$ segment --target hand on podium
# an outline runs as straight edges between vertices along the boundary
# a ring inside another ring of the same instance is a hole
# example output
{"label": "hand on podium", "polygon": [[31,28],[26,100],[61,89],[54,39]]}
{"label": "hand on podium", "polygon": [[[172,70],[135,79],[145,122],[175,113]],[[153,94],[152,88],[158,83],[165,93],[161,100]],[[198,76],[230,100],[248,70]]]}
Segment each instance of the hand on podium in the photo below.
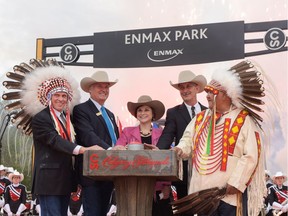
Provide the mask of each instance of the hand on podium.
{"label": "hand on podium", "polygon": [[120,145],[114,145],[116,146],[112,147],[112,150],[125,150],[128,149],[124,146]]}
{"label": "hand on podium", "polygon": [[160,149],[156,146],[151,144],[148,144],[144,143],[144,149],[147,150],[158,150]]}
{"label": "hand on podium", "polygon": [[183,153],[182,149],[181,149],[177,147],[173,147],[172,149],[171,147],[171,150],[176,152],[178,158],[183,158],[184,157],[184,153]]}
{"label": "hand on podium", "polygon": [[85,151],[90,150],[104,150],[101,146],[95,145],[88,147],[84,147],[82,146],[79,151],[79,154],[84,154]]}

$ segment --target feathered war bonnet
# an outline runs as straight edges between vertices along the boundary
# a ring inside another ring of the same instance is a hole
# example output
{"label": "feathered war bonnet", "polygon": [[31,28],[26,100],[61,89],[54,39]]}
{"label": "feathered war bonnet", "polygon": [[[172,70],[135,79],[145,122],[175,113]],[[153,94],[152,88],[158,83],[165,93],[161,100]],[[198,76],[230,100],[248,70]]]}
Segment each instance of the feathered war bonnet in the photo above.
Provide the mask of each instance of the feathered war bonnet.
{"label": "feathered war bonnet", "polygon": [[3,84],[7,89],[13,89],[17,91],[5,93],[1,96],[5,100],[12,101],[4,108],[11,113],[15,113],[12,117],[12,123],[17,124],[17,128],[22,129],[25,134],[29,136],[32,132],[31,125],[31,120],[33,116],[49,105],[52,95],[57,92],[66,92],[69,100],[67,110],[70,110],[79,102],[80,96],[78,89],[78,85],[76,81],[64,67],[63,65],[52,59],[44,60],[31,59],[29,63],[22,63],[13,67],[13,72],[9,72],[5,75],[14,81],[4,81]]}
{"label": "feathered war bonnet", "polygon": [[263,84],[263,80],[260,71],[249,61],[242,61],[234,66],[227,70],[218,70],[213,73],[212,79],[205,88],[205,91],[211,91],[216,96],[220,91],[224,91],[231,98],[232,104],[238,108],[247,110],[255,121],[258,126],[261,127],[260,123],[264,120],[257,112],[264,112],[259,106],[265,104],[260,98],[265,96]]}

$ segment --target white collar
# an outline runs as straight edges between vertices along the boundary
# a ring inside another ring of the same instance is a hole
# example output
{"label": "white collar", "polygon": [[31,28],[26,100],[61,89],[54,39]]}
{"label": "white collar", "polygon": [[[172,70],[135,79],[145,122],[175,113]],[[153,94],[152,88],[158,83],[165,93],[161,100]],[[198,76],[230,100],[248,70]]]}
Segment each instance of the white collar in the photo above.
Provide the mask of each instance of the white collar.
{"label": "white collar", "polygon": [[[200,104],[198,102],[194,105],[195,109],[195,113],[198,114],[201,110]],[[189,105],[184,102],[184,103],[186,107],[188,111],[189,109],[189,114],[191,110],[191,108],[192,106]]]}
{"label": "white collar", "polygon": [[53,105],[52,108],[54,111],[57,117],[59,118],[61,113],[64,113],[64,111],[60,112],[57,110],[53,108]]}
{"label": "white collar", "polygon": [[99,111],[100,111],[101,107],[105,105],[101,105],[96,101],[91,98],[90,99]]}

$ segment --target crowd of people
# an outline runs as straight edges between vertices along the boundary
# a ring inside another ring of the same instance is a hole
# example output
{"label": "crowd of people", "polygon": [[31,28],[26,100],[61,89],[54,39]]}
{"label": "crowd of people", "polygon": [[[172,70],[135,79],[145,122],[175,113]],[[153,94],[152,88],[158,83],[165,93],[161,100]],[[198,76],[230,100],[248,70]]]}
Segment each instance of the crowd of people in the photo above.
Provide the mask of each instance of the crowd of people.
{"label": "crowd of people", "polygon": [[27,202],[27,193],[26,186],[21,183],[24,179],[24,175],[16,170],[13,169],[13,167],[5,167],[5,166],[1,164],[0,167],[0,214],[5,215],[11,216],[13,215],[18,216],[23,215],[30,212],[30,203]]}
{"label": "crowd of people", "polygon": [[[282,185],[286,178],[281,172],[276,173],[268,187],[268,195],[265,195],[263,155],[261,149],[261,130],[259,126],[259,117],[251,108],[253,104],[249,94],[263,93],[261,89],[244,88],[239,78],[248,77],[237,74],[238,67],[242,74],[248,63],[243,62],[232,70],[217,71],[212,75],[212,79],[208,84],[205,77],[186,70],[179,73],[178,81],[174,82],[170,81],[171,86],[178,90],[182,99],[183,103],[167,110],[164,129],[152,127],[152,122],[158,120],[165,114],[165,106],[160,100],[156,100],[147,95],[140,96],[137,102],[128,102],[127,107],[131,115],[139,121],[139,125],[125,128],[120,134],[116,122],[115,115],[105,105],[108,98],[110,89],[119,80],[110,80],[106,71],[97,71],[90,76],[83,78],[80,83],[81,89],[91,97],[85,102],[79,103],[79,94],[76,82],[66,69],[56,64],[46,63],[37,67],[34,71],[25,77],[23,89],[28,93],[32,92],[35,97],[23,102],[33,106],[32,119],[33,142],[35,151],[35,157],[33,167],[32,194],[36,196],[41,209],[39,214],[43,216],[56,216],[71,215],[99,216],[114,215],[116,211],[110,212],[113,183],[109,181],[99,181],[83,176],[83,153],[88,150],[126,150],[129,143],[141,143],[150,150],[172,149],[183,162],[183,181],[171,182],[156,182],[153,198],[152,216],[173,215],[171,203],[173,199],[171,186],[176,187],[177,199],[185,198],[187,195],[213,187],[226,188],[225,195],[214,208],[210,215],[236,216],[241,215],[256,216],[263,205],[263,196],[267,207],[284,213],[288,210],[287,199],[287,187]],[[7,180],[5,191],[11,196],[11,187],[21,191],[20,195],[26,196],[26,188],[19,183],[24,179],[22,174],[14,172]],[[25,200],[18,198],[17,204],[10,204],[10,210],[5,196],[4,210],[9,214],[13,213],[19,215],[25,206]],[[203,91],[207,93],[208,108],[197,101],[197,95]],[[198,216],[206,216],[205,211],[199,211]],[[259,76],[251,72],[248,76]],[[192,215],[186,212],[181,215]],[[36,103],[39,108],[35,109]],[[171,148],[172,143],[176,146]],[[251,101],[251,106],[247,106]]]}
{"label": "crowd of people", "polygon": [[[25,215],[41,215],[40,203],[37,195],[33,194],[29,194],[25,185],[23,185],[24,175],[11,167],[6,167],[1,164],[0,167],[0,215],[16,216]],[[67,216],[82,216],[83,214],[82,195],[81,191],[81,187],[79,184],[76,192],[71,192],[70,200],[67,212]]]}
{"label": "crowd of people", "polygon": [[288,190],[287,185],[283,185],[285,184],[283,183],[287,181],[287,176],[280,171],[276,172],[272,177],[268,170],[265,170],[265,175],[266,185],[268,193],[265,197],[265,214],[269,216],[282,215],[288,215],[287,213],[288,209]]}

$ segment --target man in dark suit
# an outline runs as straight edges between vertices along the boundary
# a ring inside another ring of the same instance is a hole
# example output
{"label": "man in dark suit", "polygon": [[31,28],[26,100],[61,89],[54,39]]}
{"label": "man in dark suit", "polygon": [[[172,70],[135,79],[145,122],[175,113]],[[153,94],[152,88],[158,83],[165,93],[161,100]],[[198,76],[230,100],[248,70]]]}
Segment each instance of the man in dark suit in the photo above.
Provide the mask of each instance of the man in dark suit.
{"label": "man in dark suit", "polygon": [[[163,132],[157,144],[159,149],[169,149],[172,143],[175,142],[176,147],[178,143],[181,138],[186,127],[193,117],[198,113],[207,108],[201,104],[197,101],[197,94],[203,91],[207,83],[206,78],[201,75],[196,75],[192,72],[187,70],[179,73],[178,79],[178,83],[173,84],[170,80],[170,84],[179,91],[181,96],[183,100],[183,103],[167,110],[165,125]],[[188,191],[187,187],[188,171],[188,162],[183,160],[183,180],[178,182],[173,182],[173,184],[176,188],[177,194],[178,199],[179,199],[187,195]]]}
{"label": "man in dark suit", "polygon": [[[98,145],[105,149],[111,149],[119,136],[118,128],[113,113],[103,106],[109,95],[109,88],[117,82],[117,80],[113,81],[109,81],[107,73],[103,71],[97,71],[90,77],[83,78],[80,83],[82,90],[90,94],[90,99],[82,104],[75,106],[73,113],[73,117],[78,144],[79,143],[84,146]],[[82,197],[84,212],[85,216],[107,216],[109,201],[113,187],[113,182],[96,181],[82,175],[83,169],[83,157],[79,156],[77,159],[77,164],[80,176],[80,184],[82,185],[83,193],[83,199]]]}
{"label": "man in dark suit", "polygon": [[76,182],[74,182],[72,155],[82,154],[87,150],[98,150],[103,149],[100,146],[84,147],[75,144],[74,130],[70,118],[69,110],[72,108],[72,104],[76,102],[77,88],[72,82],[77,83],[63,67],[49,67],[47,66],[31,72],[24,82],[24,87],[29,94],[30,89],[38,99],[30,97],[31,103],[35,102],[42,106],[42,110],[35,115],[32,120],[33,144],[34,142],[35,153],[32,188],[32,193],[38,196],[40,203],[41,211],[41,215],[46,216],[60,216],[67,215],[67,211],[69,202],[70,195]]}

